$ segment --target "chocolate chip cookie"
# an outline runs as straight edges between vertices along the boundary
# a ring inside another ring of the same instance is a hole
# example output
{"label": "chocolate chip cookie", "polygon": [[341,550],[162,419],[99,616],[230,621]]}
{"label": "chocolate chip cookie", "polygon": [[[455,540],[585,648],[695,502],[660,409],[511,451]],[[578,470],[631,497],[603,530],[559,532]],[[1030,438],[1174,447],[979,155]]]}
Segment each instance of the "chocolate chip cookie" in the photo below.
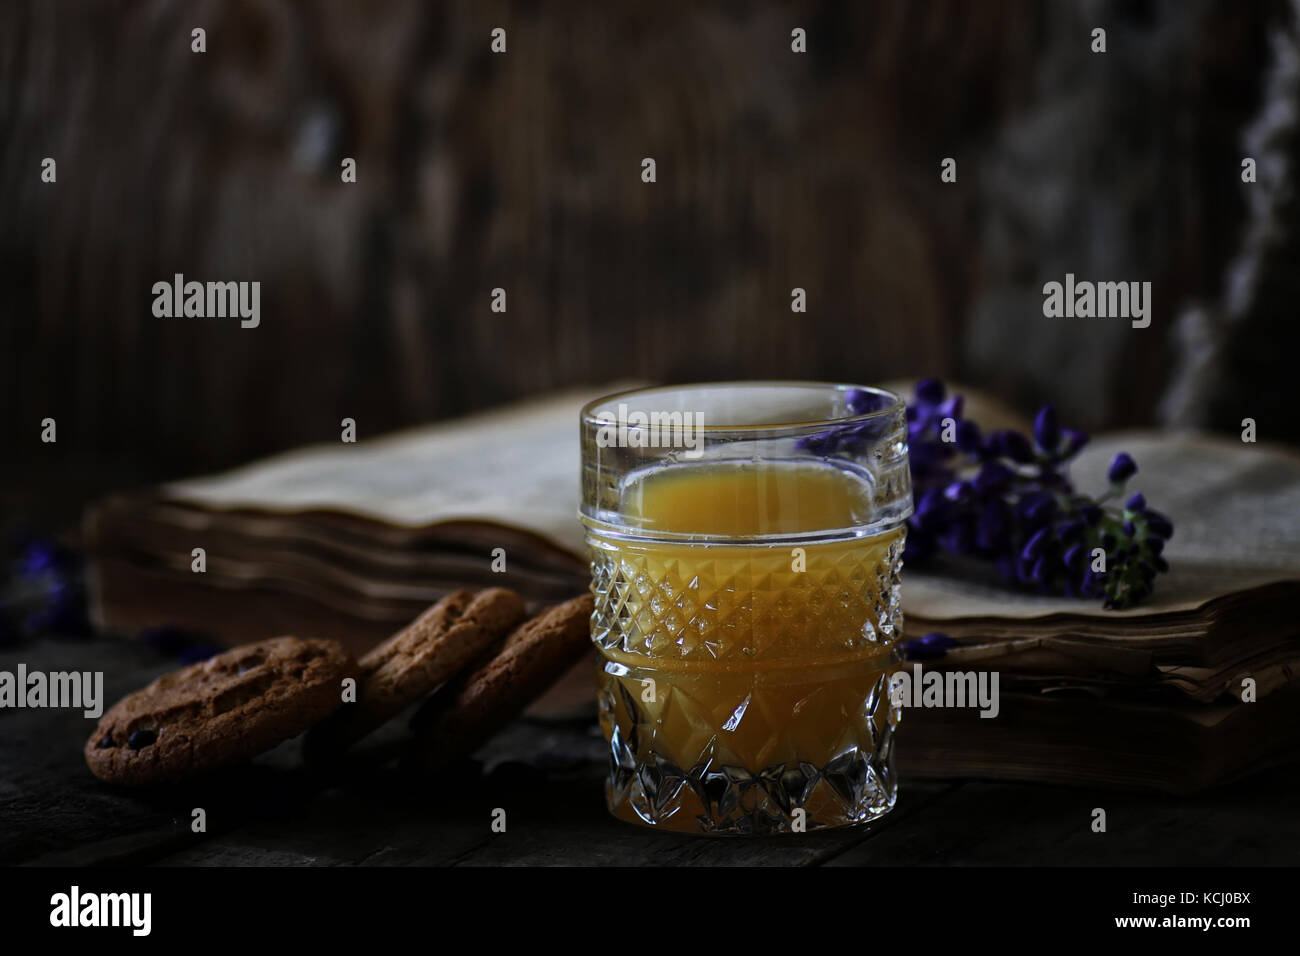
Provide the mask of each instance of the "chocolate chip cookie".
{"label": "chocolate chip cookie", "polygon": [[522,712],[590,647],[589,623],[593,608],[593,596],[585,595],[552,608],[517,627],[506,640],[432,696],[411,721],[417,738],[412,756],[416,765],[431,771],[472,752]]}
{"label": "chocolate chip cookie", "polygon": [[121,700],[103,715],[83,750],[87,764],[98,779],[123,786],[142,786],[174,782],[254,756],[308,729],[342,705],[342,678],[356,674],[356,664],[338,642],[285,636],[237,648],[161,677]]}
{"label": "chocolate chip cookie", "polygon": [[346,704],[309,734],[306,743],[307,756],[313,759],[333,753],[360,739],[464,669],[488,647],[500,641],[525,615],[523,599],[515,592],[501,587],[477,592],[457,591],[435,604],[410,625],[360,658],[357,702]]}

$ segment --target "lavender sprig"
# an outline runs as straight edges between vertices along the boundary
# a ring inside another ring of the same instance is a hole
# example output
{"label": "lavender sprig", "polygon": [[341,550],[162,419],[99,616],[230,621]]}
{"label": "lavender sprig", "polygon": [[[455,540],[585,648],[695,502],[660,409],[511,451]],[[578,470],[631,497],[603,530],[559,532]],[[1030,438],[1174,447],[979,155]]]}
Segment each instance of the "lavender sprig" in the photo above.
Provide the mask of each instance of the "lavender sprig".
{"label": "lavender sprig", "polygon": [[51,541],[24,531],[12,536],[10,543],[16,553],[6,562],[0,559],[0,645],[18,642],[25,637],[51,634],[63,637],[83,637],[91,634],[92,628],[87,616],[87,602],[80,557]]}
{"label": "lavender sprig", "polygon": [[1161,552],[1174,527],[1167,517],[1149,508],[1140,492],[1125,499],[1125,485],[1137,472],[1137,465],[1127,452],[1117,453],[1108,470],[1109,489],[1097,500],[1077,492],[1067,474],[1068,464],[1090,440],[1086,432],[1061,426],[1053,405],[1044,406],[1035,418],[1031,437],[1009,429],[982,436],[975,424],[963,418],[961,396],[946,397],[944,385],[933,379],[920,382],[908,411],[909,449],[923,464],[912,469],[916,507],[910,526],[905,558],[916,562],[938,551],[990,559],[1004,578],[1050,592],[1101,599],[1105,608],[1118,609],[1133,606],[1151,594],[1157,573],[1169,571]]}
{"label": "lavender sprig", "polygon": [[[905,409],[915,507],[905,545],[904,561],[919,564],[939,552],[971,556],[991,562],[1003,578],[1044,592],[1099,599],[1108,610],[1132,607],[1151,594],[1156,575],[1170,569],[1161,552],[1174,530],[1169,518],[1149,507],[1140,492],[1125,499],[1127,482],[1137,473],[1137,465],[1127,452],[1117,453],[1108,470],[1109,489],[1096,500],[1076,491],[1067,474],[1068,464],[1090,440],[1086,432],[1061,426],[1054,406],[1044,406],[1036,416],[1030,437],[1011,429],[984,434],[975,423],[963,417],[964,405],[961,395],[948,395],[942,381],[927,379],[917,383],[914,400]],[[863,438],[842,428],[812,437],[806,450],[827,454]]]}

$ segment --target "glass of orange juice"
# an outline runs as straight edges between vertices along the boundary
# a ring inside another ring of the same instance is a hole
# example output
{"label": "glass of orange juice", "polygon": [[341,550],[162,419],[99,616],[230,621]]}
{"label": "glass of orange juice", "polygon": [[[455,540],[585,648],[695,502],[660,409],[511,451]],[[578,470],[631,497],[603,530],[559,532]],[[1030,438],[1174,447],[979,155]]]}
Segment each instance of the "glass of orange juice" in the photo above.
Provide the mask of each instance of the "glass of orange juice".
{"label": "glass of orange juice", "polygon": [[882,389],[807,382],[738,382],[652,388],[615,394],[590,403],[582,410],[582,519],[591,560],[600,721],[608,746],[607,802],[613,815],[625,820],[676,832],[723,834],[794,832],[863,823],[887,814],[897,798],[891,746],[898,717],[887,688],[902,630],[898,583],[906,520],[911,508],[904,404]]}

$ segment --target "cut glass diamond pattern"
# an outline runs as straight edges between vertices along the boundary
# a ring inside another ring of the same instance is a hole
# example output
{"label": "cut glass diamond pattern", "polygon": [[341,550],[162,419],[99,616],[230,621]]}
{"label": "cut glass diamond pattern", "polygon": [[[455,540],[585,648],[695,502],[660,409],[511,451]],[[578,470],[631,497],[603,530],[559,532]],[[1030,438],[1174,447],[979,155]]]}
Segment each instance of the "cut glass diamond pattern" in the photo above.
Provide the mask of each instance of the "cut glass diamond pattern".
{"label": "cut glass diamond pattern", "polygon": [[[899,715],[886,690],[893,646],[902,635],[898,569],[902,543],[896,539],[872,561],[864,561],[862,549],[847,548],[797,574],[790,571],[787,550],[766,561],[749,552],[693,561],[689,578],[676,560],[657,557],[652,549],[593,550],[593,642],[607,653],[600,672],[599,714],[609,745],[608,802],[617,815],[650,825],[712,833],[769,833],[793,830],[796,811],[804,811],[806,829],[865,822],[885,814],[893,805],[897,789],[892,768],[892,739]],[[643,700],[643,678],[655,679],[655,699]]]}

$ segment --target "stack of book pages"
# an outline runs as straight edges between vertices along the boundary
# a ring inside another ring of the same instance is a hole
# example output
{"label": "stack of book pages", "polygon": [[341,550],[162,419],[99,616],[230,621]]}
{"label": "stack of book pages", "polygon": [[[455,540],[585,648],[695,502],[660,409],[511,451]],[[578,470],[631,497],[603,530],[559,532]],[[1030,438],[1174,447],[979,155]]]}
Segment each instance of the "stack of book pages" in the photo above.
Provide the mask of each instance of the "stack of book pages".
{"label": "stack of book pages", "polygon": [[[588,575],[577,518],[578,409],[588,395],[572,394],[360,442],[308,447],[214,477],[187,480],[144,493],[111,497],[88,511],[84,529],[92,557],[92,596],[98,623],[118,629],[170,626],[207,633],[223,643],[236,644],[288,632],[335,638],[359,652],[406,625],[440,597],[458,588],[513,587],[534,605],[567,599],[586,590]],[[204,571],[195,572],[196,548],[203,548]]]}
{"label": "stack of book pages", "polygon": [[[961,645],[925,668],[999,673],[998,716],[983,719],[977,709],[912,708],[904,711],[896,750],[902,775],[1000,778],[1184,792],[1211,786],[1295,757],[1300,745],[1300,498],[1300,456],[1276,447],[1194,435],[1142,432],[1104,436],[1082,452],[1072,472],[1081,491],[1099,491],[1111,455],[1129,450],[1142,469],[1129,486],[1176,522],[1166,554],[1172,567],[1143,606],[1118,613],[1084,601],[1011,590],[979,569],[956,565],[904,569],[902,595],[909,637],[942,630]],[[451,589],[512,586],[535,605],[566,599],[588,586],[578,504],[578,408],[603,390],[561,395],[361,442],[308,447],[227,473],[108,499],[86,513],[95,614],[102,627],[132,631],[163,625],[201,632],[231,644],[284,633],[333,637],[360,651],[394,632]],[[549,696],[549,712],[581,713],[593,706],[588,667]],[[967,415],[984,422],[979,399],[968,395]]]}

